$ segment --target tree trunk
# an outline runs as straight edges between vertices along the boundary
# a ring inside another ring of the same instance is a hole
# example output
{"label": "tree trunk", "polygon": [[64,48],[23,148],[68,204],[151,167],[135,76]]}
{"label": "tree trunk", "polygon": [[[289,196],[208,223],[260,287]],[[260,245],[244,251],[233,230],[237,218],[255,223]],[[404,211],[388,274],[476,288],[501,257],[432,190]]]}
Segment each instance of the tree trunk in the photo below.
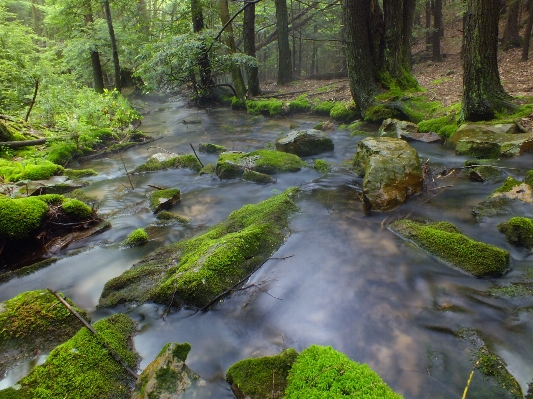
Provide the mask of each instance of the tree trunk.
{"label": "tree trunk", "polygon": [[428,52],[430,51],[431,41],[431,18],[432,14],[431,9],[431,0],[426,0],[425,3],[425,37],[426,51]]}
{"label": "tree trunk", "polygon": [[345,36],[346,58],[349,80],[350,90],[359,112],[363,116],[368,108],[373,104],[375,95],[380,91],[376,83],[376,66],[373,55],[372,50],[374,46],[372,34],[374,28],[371,24],[372,19],[370,10],[372,0],[363,0],[359,1],[347,0],[342,0],[345,24]]}
{"label": "tree trunk", "polygon": [[291,53],[289,45],[288,16],[286,0],[275,0],[276,16],[276,23],[278,34],[278,76],[277,81],[278,85],[283,85],[289,83],[294,80],[292,70]]}
{"label": "tree trunk", "polygon": [[112,20],[111,12],[109,2],[109,0],[104,0],[104,9],[107,23],[109,32],[112,49],[113,55],[114,72],[115,82],[115,88],[120,92],[122,88],[121,81],[120,65],[119,60],[117,45]]}
{"label": "tree trunk", "polygon": [[[243,45],[245,54],[256,58],[255,43],[255,4],[251,4],[244,10],[243,33]],[[260,94],[261,90],[260,91],[258,68],[257,66],[248,66],[246,69],[249,95],[256,96]]]}
{"label": "tree trunk", "polygon": [[[246,89],[242,75],[239,67],[234,65],[231,70],[233,81],[238,98],[244,98],[246,93]],[[228,5],[228,0],[219,0],[220,17],[223,26],[230,20]],[[237,52],[234,39],[232,26],[231,22],[225,29],[227,36],[226,41],[225,39],[226,44],[230,49],[233,54]]]}
{"label": "tree trunk", "polygon": [[461,119],[467,121],[493,120],[496,111],[500,111],[512,108],[511,98],[504,90],[500,80],[497,59],[499,7],[495,0],[468,0],[465,16],[465,28],[463,41],[464,51],[463,76],[463,89]]}
{"label": "tree trunk", "polygon": [[[212,76],[210,63],[205,42],[202,41],[201,54],[198,59],[198,63],[200,78],[200,82],[201,86],[199,94],[203,97],[207,98],[211,97],[212,90],[215,85]],[[193,31],[197,33],[201,32],[204,28],[203,14],[202,7],[200,0],[191,0],[190,3],[193,27]]]}
{"label": "tree trunk", "polygon": [[33,23],[33,28],[35,32],[38,36],[42,36],[42,14],[38,7],[37,1],[36,0],[32,0],[31,3],[31,11]]}
{"label": "tree trunk", "polygon": [[433,5],[432,9],[434,18],[433,30],[432,35],[432,60],[436,62],[442,62],[441,45],[441,40],[443,28],[442,0],[433,0],[432,5]]}
{"label": "tree trunk", "polygon": [[533,22],[533,0],[529,0],[528,7],[528,13],[529,13],[528,17],[525,31],[524,36],[524,40],[522,52],[522,61],[526,61],[528,60],[530,40],[531,39]]}
{"label": "tree trunk", "polygon": [[[101,65],[99,52],[94,48],[90,50],[92,70],[93,74],[93,78],[94,90],[98,93],[103,93],[104,87],[103,77],[103,73]],[[84,17],[85,19],[85,25],[88,29],[92,29],[92,24],[94,23],[92,11],[90,3],[86,3],[86,13]]]}
{"label": "tree trunk", "polygon": [[522,46],[522,40],[519,33],[519,20],[520,0],[509,0],[508,6],[507,19],[504,31],[501,46],[505,50]]}

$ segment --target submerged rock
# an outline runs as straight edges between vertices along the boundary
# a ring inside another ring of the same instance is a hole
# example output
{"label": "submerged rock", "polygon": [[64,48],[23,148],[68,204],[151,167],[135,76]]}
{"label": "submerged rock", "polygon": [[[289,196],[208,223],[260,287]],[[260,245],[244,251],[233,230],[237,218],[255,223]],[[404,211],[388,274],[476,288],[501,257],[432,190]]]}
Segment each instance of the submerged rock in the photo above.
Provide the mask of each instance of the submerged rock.
{"label": "submerged rock", "polygon": [[249,398],[256,399],[282,399],[286,388],[288,374],[298,356],[298,352],[294,349],[290,348],[285,350],[278,355],[244,359],[232,365],[226,373],[226,379],[235,395],[239,399]]}
{"label": "submerged rock", "polygon": [[157,171],[167,169],[188,168],[194,171],[199,172],[202,168],[201,164],[195,156],[190,154],[182,155],[162,153],[158,153],[150,157],[147,162],[136,167],[131,173],[137,173]]}
{"label": "submerged rock", "polygon": [[216,298],[237,284],[244,278],[261,266],[284,241],[288,233],[288,218],[298,209],[292,200],[299,190],[290,189],[255,205],[246,205],[233,213],[224,221],[212,227],[204,233],[192,238],[168,245],[147,256],[128,271],[106,283],[99,302],[99,307],[114,306],[123,303],[143,303],[149,301],[179,307],[186,305],[202,308],[208,305]]}
{"label": "submerged rock", "polygon": [[191,348],[190,344],[168,343],[163,348],[156,358],[143,371],[139,377],[135,385],[135,389],[132,394],[131,399],[150,399],[154,398],[167,399],[179,399],[183,397],[184,393],[194,385],[202,386],[206,383],[184,363]]}
{"label": "submerged rock", "polygon": [[296,155],[279,151],[265,150],[259,150],[250,153],[234,152],[227,152],[221,154],[216,165],[215,172],[220,179],[228,179],[241,178],[246,170],[257,172],[270,175],[271,174],[286,172],[295,172],[308,165]]}
{"label": "submerged rock", "polygon": [[213,153],[221,153],[226,151],[226,148],[223,146],[210,143],[200,143],[199,146],[199,150],[200,152],[212,154]]}
{"label": "submerged rock", "polygon": [[314,129],[307,129],[309,130],[291,131],[285,136],[277,139],[275,143],[276,147],[276,150],[293,154],[300,156],[300,157],[314,155],[329,151],[333,151],[334,147],[332,139],[326,134],[321,131]]}
{"label": "submerged rock", "polygon": [[396,221],[389,225],[389,229],[403,238],[411,241],[424,250],[446,262],[478,277],[487,276],[500,276],[508,269],[510,258],[509,252],[491,245],[475,241],[466,236],[454,225],[448,222],[420,223],[405,219]]}
{"label": "submerged rock", "polygon": [[364,177],[363,186],[363,193],[365,201],[370,210],[390,210],[405,202],[406,198],[421,191],[423,187],[422,169],[417,152],[404,141],[399,139],[386,137],[378,138],[368,137],[359,142],[353,165],[357,174]]}
{"label": "submerged rock", "polygon": [[463,124],[450,139],[450,143],[455,147],[457,155],[469,155],[478,158],[492,159],[502,157],[513,157],[533,150],[533,133],[519,133],[515,134],[507,133],[503,133],[493,126],[489,125]]}
{"label": "submerged rock", "polygon": [[156,214],[162,210],[165,209],[171,208],[176,202],[180,201],[180,189],[164,189],[154,191],[149,194],[150,205],[150,209]]}
{"label": "submerged rock", "polygon": [[507,222],[498,224],[498,229],[501,233],[505,234],[507,241],[513,245],[525,247],[529,249],[533,249],[533,222],[531,219],[523,217],[513,217]]}
{"label": "submerged rock", "polygon": [[[4,375],[6,369],[34,356],[36,352],[47,352],[72,337],[82,326],[78,319],[67,310],[57,299],[53,294],[46,290],[38,290],[25,292],[7,301],[0,303],[0,376]],[[86,312],[78,308],[67,298],[68,303],[85,318],[88,318]]]}
{"label": "submerged rock", "polygon": [[[135,326],[130,317],[124,314],[116,314],[94,324],[94,329],[98,332],[98,337],[92,334],[87,328],[83,327],[69,340],[55,348],[48,356],[45,363],[32,369],[31,373],[22,379],[14,386],[0,392],[0,397],[5,398],[29,399],[42,398],[68,398],[91,399],[96,397],[105,398],[128,399],[135,379],[109,353],[102,341],[112,348],[131,369],[137,369],[138,357],[131,347],[132,335],[135,331]],[[69,313],[66,309],[62,308],[64,312]],[[56,307],[61,308],[61,304]]]}

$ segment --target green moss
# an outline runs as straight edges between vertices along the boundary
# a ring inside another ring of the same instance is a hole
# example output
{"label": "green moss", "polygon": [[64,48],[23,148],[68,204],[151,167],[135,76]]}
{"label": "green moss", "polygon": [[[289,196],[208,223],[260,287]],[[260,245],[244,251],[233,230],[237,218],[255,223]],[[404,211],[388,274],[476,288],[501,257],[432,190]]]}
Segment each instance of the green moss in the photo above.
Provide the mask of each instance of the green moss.
{"label": "green moss", "polygon": [[307,99],[307,95],[303,95],[298,97],[294,100],[290,102],[289,103],[289,108],[290,112],[308,112],[311,108],[311,104],[309,100]]}
{"label": "green moss", "polygon": [[231,98],[231,108],[234,110],[246,110],[246,103],[245,101],[234,96],[234,97]]}
{"label": "green moss", "polygon": [[236,389],[248,397],[256,399],[263,399],[282,398],[285,391],[287,381],[287,377],[292,366],[298,355],[297,351],[291,348],[283,351],[279,355],[256,358],[250,358],[239,361],[230,367],[226,374],[226,379],[233,389]]}
{"label": "green moss", "polygon": [[47,159],[51,162],[55,164],[62,165],[66,165],[72,158],[81,153],[81,151],[77,148],[75,144],[71,143],[59,143],[52,146],[48,154]]}
{"label": "green moss", "polygon": [[62,206],[63,211],[74,219],[79,220],[83,220],[88,219],[93,215],[93,210],[88,206],[84,203],[76,199],[66,199]]}
{"label": "green moss", "polygon": [[[57,299],[53,294],[46,290],[37,290],[23,293],[0,304],[0,376],[6,369],[25,358],[34,357],[33,349],[38,348],[42,351],[49,350],[72,337],[81,327],[78,319],[69,312]],[[82,310],[76,307],[71,301],[67,299],[68,303],[86,319],[88,315]]]}
{"label": "green moss", "polygon": [[22,180],[47,180],[52,176],[60,174],[63,172],[63,168],[60,166],[45,160],[41,160],[33,161],[33,163],[17,162],[13,162],[2,159],[0,159],[0,177],[2,177],[5,182],[10,182]]}
{"label": "green moss", "polygon": [[203,175],[207,174],[212,175],[214,172],[215,174],[215,164],[210,163],[206,165],[199,171],[199,175]]}
{"label": "green moss", "polygon": [[524,217],[512,217],[508,222],[502,223],[498,225],[498,230],[505,235],[508,242],[514,245],[519,246],[525,247],[529,249],[533,249],[533,222],[531,219]]}
{"label": "green moss", "polygon": [[189,224],[190,220],[174,213],[167,211],[164,211],[164,210],[157,213],[156,218],[161,221],[168,222],[176,221],[177,222],[183,224]]}
{"label": "green moss", "polygon": [[533,188],[533,170],[529,170],[526,175],[524,181],[524,183],[528,184],[529,186]]}
{"label": "green moss", "polygon": [[94,176],[98,175],[98,173],[91,169],[82,169],[78,170],[72,169],[65,169],[63,173],[66,176],[70,179],[75,180],[73,179],[78,179],[86,177]]}
{"label": "green moss", "polygon": [[245,169],[242,175],[243,180],[259,184],[264,184],[275,183],[276,181],[275,179],[270,176],[266,174],[247,169]]}
{"label": "green moss", "polygon": [[319,115],[330,116],[330,113],[332,109],[336,104],[335,102],[329,101],[324,101],[312,107],[312,113]]}
{"label": "green moss", "polygon": [[11,239],[20,239],[29,237],[30,234],[39,228],[45,215],[48,210],[48,206],[41,197],[31,197],[15,199],[0,197],[0,237]]}
{"label": "green moss", "polygon": [[221,153],[226,151],[226,148],[223,146],[210,143],[200,143],[199,146],[199,151],[212,154],[210,153]]}
{"label": "green moss", "polygon": [[74,190],[64,194],[63,196],[67,198],[77,199],[78,200],[86,204],[94,204],[96,201],[96,199],[87,195],[83,191],[79,189]]}
{"label": "green moss", "polygon": [[269,114],[270,116],[274,116],[279,115],[283,113],[283,105],[281,100],[273,99],[266,100],[246,100],[246,106],[248,113],[255,115],[262,114]]}
{"label": "green moss", "polygon": [[501,276],[509,264],[510,256],[508,252],[488,244],[475,241],[465,236],[452,224],[444,222],[425,224],[419,223],[409,220],[399,220],[389,225],[390,229],[404,238],[410,240],[426,251],[455,266],[460,268],[477,277],[489,275]]}
{"label": "green moss", "polygon": [[168,305],[181,306],[185,304],[201,308],[214,298],[236,284],[262,264],[283,242],[287,233],[288,217],[298,209],[291,199],[298,190],[290,189],[256,205],[247,205],[231,214],[226,220],[214,226],[201,235],[166,246],[151,254],[122,275],[109,281],[106,285],[100,299],[99,306],[112,306],[122,303],[151,301]]}
{"label": "green moss", "polygon": [[184,155],[179,155],[162,162],[154,158],[150,158],[146,163],[138,166],[131,173],[137,173],[157,171],[168,169],[183,168],[188,168],[197,172],[199,172],[202,168],[201,164],[195,156],[190,154]]}
{"label": "green moss", "polygon": [[336,351],[332,348],[313,345],[299,355],[289,373],[284,399],[306,398],[325,399],[340,399],[348,397],[363,399],[402,399],[400,395],[396,393],[366,364],[360,364],[350,359],[345,355]]}
{"label": "green moss", "polygon": [[514,187],[519,185],[522,183],[512,177],[509,176],[506,180],[502,185],[502,186],[494,190],[493,193],[503,193],[511,191]]}
{"label": "green moss", "polygon": [[441,136],[445,138],[449,138],[457,131],[458,127],[457,122],[455,119],[455,115],[451,114],[436,118],[422,121],[418,123],[418,127],[420,132],[432,132],[437,133]]}
{"label": "green moss", "polygon": [[316,159],[314,162],[314,168],[321,173],[325,174],[331,171],[331,164],[328,162],[320,159]]}
{"label": "green moss", "polygon": [[180,200],[180,189],[166,189],[164,190],[157,190],[150,193],[149,198],[150,204],[150,208],[153,212],[157,212],[162,206],[166,201],[171,201],[170,205]]}
{"label": "green moss", "polygon": [[331,108],[330,113],[330,117],[335,120],[344,121],[350,121],[358,118],[358,114],[356,111],[355,105],[353,101],[345,103],[343,102],[338,102]]}
{"label": "green moss", "polygon": [[129,344],[135,329],[133,321],[126,314],[117,314],[95,323],[94,328],[100,336],[96,338],[87,328],[83,328],[72,338],[52,351],[43,365],[36,366],[28,376],[19,381],[20,388],[16,391],[12,388],[0,392],[0,396],[17,393],[19,399],[43,399],[72,398],[81,399],[98,398],[129,398],[132,384],[134,380],[117,361],[113,359],[101,342],[105,341],[121,358],[129,367],[135,369],[137,365],[138,358],[136,354],[130,350]]}
{"label": "green moss", "polygon": [[132,247],[137,246],[141,246],[147,243],[148,241],[148,236],[146,232],[143,228],[139,228],[137,229],[132,231],[127,237],[123,243],[124,246]]}
{"label": "green moss", "polygon": [[380,122],[386,119],[390,118],[394,118],[398,116],[396,112],[392,109],[388,107],[384,104],[380,104],[369,107],[364,116],[364,120],[370,122]]}
{"label": "green moss", "polygon": [[191,345],[188,343],[179,343],[174,345],[172,352],[173,357],[179,361],[184,362],[186,361],[188,354],[189,353],[191,349]]}

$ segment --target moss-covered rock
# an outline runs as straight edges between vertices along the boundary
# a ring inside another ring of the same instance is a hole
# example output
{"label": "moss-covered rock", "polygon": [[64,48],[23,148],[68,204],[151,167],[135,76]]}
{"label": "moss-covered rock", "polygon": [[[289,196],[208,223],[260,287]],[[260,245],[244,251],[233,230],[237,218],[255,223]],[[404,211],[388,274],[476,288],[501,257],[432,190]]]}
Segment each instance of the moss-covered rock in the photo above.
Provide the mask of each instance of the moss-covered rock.
{"label": "moss-covered rock", "polygon": [[123,242],[123,245],[128,247],[141,246],[147,243],[148,241],[148,235],[144,229],[143,228],[139,228],[132,231]]}
{"label": "moss-covered rock", "polygon": [[266,99],[264,100],[246,100],[246,106],[248,113],[255,115],[259,115],[260,114],[273,116],[280,115],[287,111],[284,109],[282,101],[277,99]]}
{"label": "moss-covered rock", "polygon": [[229,152],[221,154],[217,162],[215,170],[216,175],[221,179],[241,178],[245,170],[250,170],[261,173],[268,174],[299,171],[303,167],[307,165],[296,155],[278,151],[268,150],[260,150],[249,153],[233,152]]}
{"label": "moss-covered rock", "polygon": [[40,197],[31,197],[15,199],[4,197],[0,197],[0,238],[17,239],[27,238],[31,233],[36,231],[40,227],[44,217],[48,210],[48,204]]}
{"label": "moss-covered rock", "polygon": [[333,101],[324,101],[322,102],[317,104],[312,107],[312,113],[319,115],[330,116],[331,109],[335,106],[335,102]]}
{"label": "moss-covered rock", "polygon": [[[46,290],[37,290],[23,293],[7,301],[0,303],[0,375],[4,375],[5,371],[17,363],[33,357],[36,348],[43,352],[47,352],[72,337],[82,326],[78,319],[69,312],[57,299],[53,294]],[[68,298],[68,303],[86,319],[86,313],[74,305]]]}
{"label": "moss-covered rock", "polygon": [[294,130],[276,140],[275,144],[276,150],[293,154],[300,156],[300,157],[314,155],[329,151],[333,151],[334,147],[332,139],[326,134],[318,130],[312,129],[302,130],[298,131]]}
{"label": "moss-covered rock", "polygon": [[259,184],[266,184],[275,183],[277,179],[275,179],[269,175],[251,170],[247,169],[243,172],[242,178],[243,180]]}
{"label": "moss-covered rock", "polygon": [[334,104],[330,111],[330,116],[333,120],[348,122],[357,119],[358,115],[355,105],[352,100],[352,102],[338,102]]}
{"label": "moss-covered rock", "polygon": [[168,343],[163,348],[158,355],[143,371],[139,377],[135,385],[135,389],[132,394],[131,399],[150,399],[154,398],[177,399],[182,398],[186,390],[193,385],[197,385],[202,382],[199,375],[192,371],[185,363],[187,355],[191,348],[190,344],[186,343]]}
{"label": "moss-covered rock", "polygon": [[207,174],[211,175],[215,173],[215,164],[210,163],[206,165],[200,170],[199,175],[203,175]]}
{"label": "moss-covered rock", "polygon": [[209,143],[200,143],[199,146],[199,150],[200,152],[212,154],[213,153],[221,153],[226,151],[225,147],[220,145]]}
{"label": "moss-covered rock", "polygon": [[182,155],[157,154],[156,154],[149,158],[147,162],[136,167],[131,173],[137,173],[158,171],[167,169],[188,168],[194,171],[199,172],[202,168],[201,164],[195,156],[190,154]]}
{"label": "moss-covered rock", "polygon": [[270,399],[283,398],[286,387],[288,374],[294,362],[298,356],[298,352],[291,348],[280,353],[279,355],[256,358],[250,358],[239,361],[230,367],[226,374],[226,378],[236,396],[240,398],[248,397],[254,399]]}
{"label": "moss-covered rock", "polygon": [[490,165],[482,165],[468,168],[469,178],[474,181],[485,182],[489,183],[494,181],[498,179],[503,176],[502,170]]}
{"label": "moss-covered rock", "polygon": [[62,205],[62,209],[64,212],[75,220],[80,220],[78,221],[89,219],[93,213],[93,210],[87,205],[81,201],[74,199],[65,199]]}
{"label": "moss-covered rock", "polygon": [[330,163],[321,159],[316,159],[314,162],[314,169],[315,169],[321,173],[325,174],[331,171],[332,167]]}
{"label": "moss-covered rock", "polygon": [[478,277],[487,276],[500,276],[508,269],[510,257],[509,252],[488,244],[475,241],[462,234],[458,228],[449,222],[426,223],[426,224],[404,219],[396,221],[389,226],[390,230],[398,234],[403,238],[411,241],[424,250],[446,262]]}
{"label": "moss-covered rock", "polygon": [[176,222],[182,224],[189,224],[190,220],[186,218],[171,212],[162,210],[156,216],[157,220],[166,223]]}
{"label": "moss-covered rock", "polygon": [[162,210],[169,208],[173,205],[180,200],[181,193],[179,189],[165,189],[163,190],[158,190],[154,191],[149,194],[150,208],[155,214]]}
{"label": "moss-covered rock", "polygon": [[18,162],[14,162],[0,159],[0,176],[4,182],[13,182],[21,180],[46,180],[53,176],[62,174],[64,170],[62,167],[46,160],[33,161],[32,163]]}
{"label": "moss-covered rock", "polygon": [[105,341],[121,358],[132,370],[137,368],[138,357],[131,347],[131,337],[135,330],[133,321],[126,314],[116,314],[93,324],[100,337],[95,337],[87,328],[83,328],[69,340],[54,349],[47,358],[45,363],[34,368],[29,375],[21,380],[13,387],[0,392],[0,397],[5,398],[31,399],[40,398],[64,398],[69,397],[81,399],[90,398],[129,398],[134,381],[133,377],[112,357],[101,342]]}
{"label": "moss-covered rock", "polygon": [[60,142],[62,143],[53,144],[51,147],[47,156],[48,161],[58,165],[65,165],[73,158],[78,155],[82,153],[82,151],[78,149],[76,145],[72,143],[66,142]]}
{"label": "moss-covered rock", "polygon": [[255,205],[247,205],[231,214],[226,220],[214,226],[201,235],[166,246],[149,255],[120,276],[107,282],[99,302],[100,307],[114,306],[123,303],[141,303],[149,301],[176,306],[190,305],[199,308],[206,306],[209,302],[235,285],[265,262],[268,258],[284,241],[287,234],[288,217],[298,209],[292,200],[296,193],[297,189],[291,189]]}
{"label": "moss-covered rock", "polygon": [[364,177],[363,186],[363,193],[367,207],[371,210],[390,210],[403,203],[407,198],[421,191],[423,187],[423,181],[421,165],[416,151],[401,139],[384,137],[380,138],[368,137],[359,142],[353,165],[357,174]]}
{"label": "moss-covered rock", "polygon": [[433,132],[438,134],[445,139],[449,139],[459,128],[453,114],[440,117],[426,120],[418,123],[418,127],[420,132]]}
{"label": "moss-covered rock", "polygon": [[403,397],[396,393],[366,364],[360,364],[350,359],[345,355],[329,347],[313,345],[299,355],[289,373],[284,399],[312,398],[321,399],[340,399],[348,397],[363,399],[399,399]]}
{"label": "moss-covered rock", "polygon": [[502,223],[498,225],[498,230],[505,235],[508,242],[514,245],[519,246],[525,247],[529,249],[533,249],[533,222],[531,219],[524,217],[512,217],[508,222]]}
{"label": "moss-covered rock", "polygon": [[310,110],[311,110],[311,104],[306,95],[303,95],[298,97],[294,100],[289,102],[288,106],[291,113],[306,112]]}
{"label": "moss-covered rock", "polygon": [[86,177],[95,176],[99,174],[95,171],[91,169],[65,169],[63,173],[64,175],[73,180],[82,178]]}

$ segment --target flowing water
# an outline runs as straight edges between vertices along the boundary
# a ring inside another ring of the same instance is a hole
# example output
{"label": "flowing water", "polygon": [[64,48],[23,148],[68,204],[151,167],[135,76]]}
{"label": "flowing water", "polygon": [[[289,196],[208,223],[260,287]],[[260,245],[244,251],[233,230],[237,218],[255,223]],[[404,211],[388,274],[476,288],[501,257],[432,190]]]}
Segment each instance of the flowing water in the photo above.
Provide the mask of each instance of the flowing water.
{"label": "flowing water", "polygon": [[[236,361],[252,356],[275,355],[288,346],[301,350],[312,344],[330,345],[357,361],[368,363],[392,388],[407,398],[460,398],[473,365],[471,346],[446,331],[467,327],[479,330],[525,390],[533,378],[533,312],[517,311],[518,306],[531,305],[531,299],[501,299],[485,293],[490,287],[510,281],[533,264],[527,252],[510,246],[495,227],[498,220],[477,224],[470,210],[499,185],[473,183],[464,178],[441,178],[435,185],[449,187],[427,191],[391,212],[365,215],[357,194],[362,181],[341,167],[325,176],[310,168],[294,173],[276,175],[277,184],[259,185],[242,181],[221,181],[211,176],[198,176],[190,170],[171,170],[132,176],[135,191],[130,190],[119,155],[82,164],[100,173],[84,191],[97,199],[100,213],[109,215],[113,228],[102,234],[74,243],[67,250],[71,255],[31,275],[0,285],[0,302],[25,291],[49,287],[62,292],[87,311],[94,322],[115,312],[126,312],[140,324],[134,343],[142,358],[141,369],[149,365],[166,342],[188,342],[193,346],[186,363],[206,381],[206,386],[189,395],[195,398],[234,398],[224,378],[226,370]],[[274,256],[255,273],[249,281],[260,286],[229,297],[206,313],[183,309],[162,317],[165,307],[147,304],[134,308],[95,309],[105,283],[160,246],[191,236],[226,218],[230,212],[249,203],[256,203],[295,185],[303,189],[297,201],[300,211],[290,221],[291,235]],[[145,161],[149,155],[163,151],[191,154],[190,143],[210,142],[245,151],[269,147],[281,132],[288,132],[291,124],[301,128],[312,128],[321,118],[309,116],[270,118],[256,117],[224,109],[202,110],[187,107],[181,99],[153,99],[145,104],[146,113],[141,129],[161,140],[122,153],[128,171]],[[493,244],[512,252],[511,271],[501,279],[478,279],[444,264],[391,233],[385,226],[392,221],[406,217],[451,221],[472,238]],[[192,220],[191,225],[156,226],[154,216],[147,207],[148,184],[181,189],[181,200],[172,210]],[[433,169],[461,165],[465,159],[438,144],[412,144]],[[353,158],[360,137],[351,138],[346,130],[331,132],[336,151],[316,156],[339,165]],[[472,398],[503,398],[476,372],[467,397]],[[145,247],[124,249],[118,244],[137,227],[146,227],[151,239]],[[504,162],[513,176],[523,177],[524,170],[531,169],[533,157],[529,155]],[[12,369],[0,387],[12,386],[29,368]],[[217,155],[198,154],[204,164],[216,161]],[[526,216],[533,217],[532,207],[524,210]],[[182,123],[201,119],[201,123]]]}

